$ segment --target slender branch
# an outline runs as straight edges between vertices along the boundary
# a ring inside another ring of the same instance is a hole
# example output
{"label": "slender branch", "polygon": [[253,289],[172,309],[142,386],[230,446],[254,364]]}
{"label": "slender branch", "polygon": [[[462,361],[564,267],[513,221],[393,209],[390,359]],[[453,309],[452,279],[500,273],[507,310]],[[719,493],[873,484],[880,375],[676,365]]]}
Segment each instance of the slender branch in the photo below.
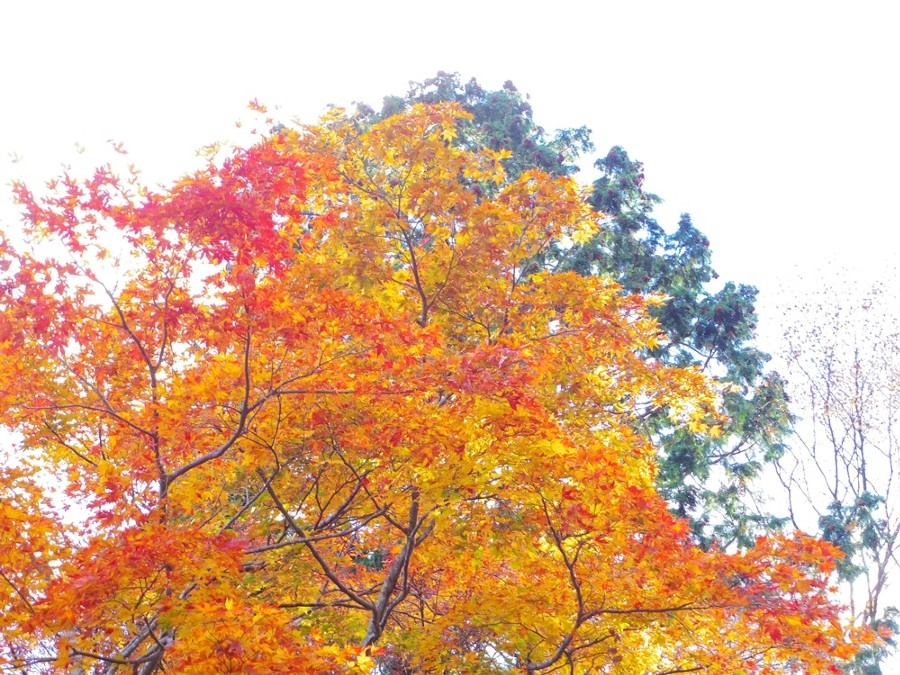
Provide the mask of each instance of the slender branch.
{"label": "slender branch", "polygon": [[92,466],[97,466],[96,462],[77,450],[70,444],[65,441],[61,434],[54,429],[45,419],[43,425],[53,436],[60,445],[68,450],[78,457],[78,458]]}
{"label": "slender branch", "polygon": [[247,499],[245,503],[231,519],[221,528],[220,533],[232,528],[237,520],[266,492],[268,487],[279,473],[279,468],[277,467],[270,477],[264,479],[263,487],[254,494],[251,498]]}
{"label": "slender branch", "polygon": [[[186,473],[200,466],[223,456],[245,433],[247,420],[251,411],[249,403],[251,384],[250,371],[251,335],[249,325],[246,331],[243,357],[244,383],[244,394],[237,423],[233,432],[230,437],[214,450],[198,457],[168,474],[165,487],[167,492],[168,487],[177,479]],[[260,400],[253,408],[261,404]]]}
{"label": "slender branch", "polygon": [[0,572],[0,576],[13,590],[17,594],[27,607],[30,613],[34,614],[35,611],[33,606],[23,591],[16,586],[1,570]]}
{"label": "slender branch", "polygon": [[358,524],[340,531],[315,535],[300,536],[271,544],[252,548],[245,551],[248,554],[255,554],[286,547],[301,544],[305,545],[314,542],[349,536],[357,532],[374,519],[384,515],[389,507],[384,507],[378,511],[374,512],[359,520]]}
{"label": "slender branch", "polygon": [[[375,607],[373,603],[361,597],[340,580],[315,547],[312,541],[304,541],[304,543],[328,579],[338,588],[361,607],[374,612]],[[307,539],[305,532],[296,522],[284,506],[270,485],[266,489],[276,507],[294,532],[302,539]],[[256,473],[261,473],[262,469],[258,469]]]}

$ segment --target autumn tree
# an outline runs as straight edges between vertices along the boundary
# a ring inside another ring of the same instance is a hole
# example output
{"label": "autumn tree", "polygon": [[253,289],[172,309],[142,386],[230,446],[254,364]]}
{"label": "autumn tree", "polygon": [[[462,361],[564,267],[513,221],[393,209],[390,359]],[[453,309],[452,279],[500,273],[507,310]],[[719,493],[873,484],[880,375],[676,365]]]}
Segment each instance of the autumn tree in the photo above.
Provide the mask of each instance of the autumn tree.
{"label": "autumn tree", "polygon": [[[644,166],[617,145],[593,163],[600,174],[585,197],[605,225],[593,236],[570,246],[568,242],[553,242],[527,265],[526,271],[574,271],[583,275],[611,276],[628,292],[663,295],[666,301],[649,309],[668,339],[654,350],[654,356],[673,366],[695,366],[730,385],[720,393],[727,420],[716,437],[671,424],[669,410],[652,410],[641,421],[641,432],[655,437],[658,456],[657,486],[676,514],[690,519],[696,539],[703,545],[751,545],[756,535],[785,523],[757,504],[754,479],[784,453],[789,417],[782,378],[765,368],[770,357],[754,346],[756,289],[744,284],[715,282],[719,278],[712,266],[709,241],[685,213],[674,227],[662,227],[653,214],[661,198],[644,190]],[[535,121],[532,106],[510,81],[498,90],[487,90],[474,79],[463,83],[458,74],[441,72],[422,82],[412,82],[406,96],[386,96],[380,111],[361,103],[354,118],[364,127],[403,111],[418,103],[457,102],[471,115],[459,121],[454,143],[462,147],[485,147],[510,151],[502,161],[508,181],[533,168],[556,176],[572,176],[579,170],[578,159],[594,150],[587,127],[561,129],[551,134]]]}
{"label": "autumn tree", "polygon": [[786,318],[785,357],[791,384],[790,393],[798,414],[790,451],[777,463],[778,475],[786,489],[792,522],[838,546],[844,554],[836,568],[853,622],[879,630],[888,640],[864,651],[849,672],[871,675],[882,672],[880,664],[895,644],[891,636],[897,629],[898,609],[888,602],[891,586],[898,584],[898,550],[900,530],[900,501],[895,484],[895,468],[900,462],[900,437],[898,433],[900,402],[900,335],[892,309],[893,291],[881,282],[865,290],[847,283],[840,294],[822,290],[807,303],[782,308]]}
{"label": "autumn tree", "polygon": [[671,365],[654,355],[672,348],[650,310],[665,300],[627,289],[606,275],[529,269],[553,247],[587,243],[609,226],[570,177],[529,169],[510,179],[502,166],[510,153],[480,143],[453,143],[470,117],[458,104],[418,105],[365,127],[336,108],[312,128],[281,128],[162,190],[149,190],[106,167],[84,181],[64,175],[40,194],[16,184],[23,234],[0,242],[0,411],[12,463],[0,476],[0,664],[8,670],[111,673],[545,672],[716,673],[836,672],[834,663],[853,655],[858,637],[842,626],[827,591],[835,547],[803,536],[761,538],[741,552],[696,546],[688,522],[673,515],[656,489],[656,451],[644,421],[664,410],[672,432],[714,436],[727,422],[718,404],[726,389],[691,364]]}

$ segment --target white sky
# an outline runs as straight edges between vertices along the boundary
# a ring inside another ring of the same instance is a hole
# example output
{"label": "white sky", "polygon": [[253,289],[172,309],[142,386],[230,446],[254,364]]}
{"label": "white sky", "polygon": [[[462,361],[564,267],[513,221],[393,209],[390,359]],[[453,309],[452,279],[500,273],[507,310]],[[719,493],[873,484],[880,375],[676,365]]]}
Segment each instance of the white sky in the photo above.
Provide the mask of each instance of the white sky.
{"label": "white sky", "polygon": [[[377,106],[384,95],[405,93],[409,79],[421,81],[443,68],[496,89],[508,78],[530,95],[536,120],[547,128],[589,125],[600,153],[619,143],[645,164],[649,189],[666,198],[660,223],[673,226],[680,211],[688,211],[710,239],[721,278],[757,285],[761,290],[761,339],[774,352],[782,329],[776,301],[803,294],[812,280],[841,289],[842,279],[887,277],[900,255],[900,211],[895,203],[900,183],[899,4],[889,1],[676,2],[459,0],[441,3],[385,1],[313,3],[256,0],[252,3],[157,0],[153,2],[8,0],[0,5],[0,184],[21,177],[38,184],[59,173],[61,163],[77,160],[76,143],[88,148],[84,156],[99,161],[109,153],[108,138],[125,144],[131,160],[152,180],[168,180],[192,167],[196,147],[227,137],[252,97],[312,122],[328,103],[368,102]],[[15,228],[16,215],[8,197],[0,197],[0,228]]]}
{"label": "white sky", "polygon": [[[0,183],[19,176],[42,181],[59,172],[60,162],[78,159],[75,143],[88,147],[87,157],[100,157],[108,138],[125,143],[131,160],[155,180],[171,179],[192,165],[195,148],[227,136],[251,97],[313,121],[327,104],[361,100],[377,105],[385,94],[404,93],[409,79],[421,80],[441,69],[477,77],[486,87],[498,87],[508,78],[531,97],[537,121],[547,127],[589,125],[601,152],[618,143],[645,163],[649,188],[665,198],[662,224],[674,224],[680,211],[691,211],[695,224],[709,236],[721,276],[761,287],[765,339],[782,332],[765,312],[777,288],[798,274],[827,277],[836,267],[870,275],[895,262],[900,246],[898,211],[890,203],[900,179],[900,96],[896,95],[900,46],[894,2],[611,2],[605,1],[544,3],[468,0],[445,3],[372,1],[339,3],[155,1],[3,2],[0,17]],[[9,227],[16,217],[0,197],[0,222]]]}

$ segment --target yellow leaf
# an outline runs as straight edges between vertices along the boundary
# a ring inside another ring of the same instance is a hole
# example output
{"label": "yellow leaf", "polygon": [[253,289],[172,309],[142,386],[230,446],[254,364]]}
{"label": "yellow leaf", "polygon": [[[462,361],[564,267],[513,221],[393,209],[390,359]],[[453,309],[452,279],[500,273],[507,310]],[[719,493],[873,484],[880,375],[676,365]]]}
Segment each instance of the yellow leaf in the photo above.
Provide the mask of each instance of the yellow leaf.
{"label": "yellow leaf", "polygon": [[599,230],[599,224],[595,221],[586,219],[579,222],[572,233],[571,238],[577,244],[584,244],[591,240],[596,235]]}

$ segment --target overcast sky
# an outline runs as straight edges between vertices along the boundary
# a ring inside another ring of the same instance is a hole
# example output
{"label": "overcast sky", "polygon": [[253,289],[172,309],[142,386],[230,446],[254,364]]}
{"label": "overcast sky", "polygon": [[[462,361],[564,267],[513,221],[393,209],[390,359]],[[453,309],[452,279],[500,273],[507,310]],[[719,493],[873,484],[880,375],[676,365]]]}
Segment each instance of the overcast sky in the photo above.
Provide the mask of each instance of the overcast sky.
{"label": "overcast sky", "polygon": [[[454,2],[220,2],[152,1],[4,2],[0,14],[0,184],[21,177],[37,185],[60,172],[62,163],[99,163],[112,153],[108,139],[125,144],[129,157],[153,182],[173,179],[193,166],[197,147],[229,137],[250,98],[281,108],[279,115],[314,121],[327,104],[363,101],[378,105],[384,95],[405,93],[410,80],[420,81],[443,69],[497,88],[508,78],[531,97],[536,120],[547,128],[588,125],[600,153],[617,143],[646,164],[647,188],[665,198],[659,220],[670,227],[685,210],[709,237],[721,277],[760,287],[760,336],[767,350],[777,351],[784,316],[773,307],[815,285],[832,284],[838,294],[846,280],[886,277],[900,254],[900,218],[894,201],[900,184],[900,96],[896,92],[900,51],[896,2],[610,2],[604,1],[543,3],[459,0]],[[14,229],[17,217],[8,198],[0,196],[0,226]]]}
{"label": "overcast sky", "polygon": [[[0,183],[22,177],[36,185],[60,172],[62,163],[101,163],[112,153],[108,139],[125,144],[131,160],[152,180],[170,180],[192,167],[197,147],[229,137],[250,98],[281,108],[280,115],[314,121],[327,104],[364,101],[377,105],[385,94],[404,94],[411,79],[420,81],[443,69],[497,88],[508,78],[531,97],[536,120],[548,128],[588,125],[601,152],[618,143],[645,164],[648,188],[666,199],[659,220],[670,227],[685,210],[709,237],[721,277],[761,287],[761,337],[774,352],[783,317],[772,309],[778,300],[801,294],[811,285],[834,284],[839,294],[845,279],[884,277],[900,254],[900,218],[893,202],[900,186],[900,95],[896,93],[900,46],[893,2],[535,2],[305,2],[152,2],[5,2],[0,12]],[[6,198],[0,197],[0,225],[14,229],[17,216]]]}
{"label": "overcast sky", "polygon": [[378,102],[384,94],[404,92],[410,79],[422,80],[440,69],[459,72],[496,88],[509,78],[531,96],[537,120],[549,127],[588,124],[600,150],[619,143],[645,163],[650,187],[666,198],[669,212],[690,211],[711,240],[724,275],[759,282],[796,264],[808,268],[828,257],[851,264],[868,257],[890,258],[898,247],[896,210],[889,203],[898,183],[900,99],[895,92],[900,49],[891,3],[717,2],[451,2],[349,2],[312,4],[300,2],[8,2],[0,12],[0,48],[4,101],[0,114],[3,174],[50,176],[79,143],[93,150],[109,137],[126,144],[135,162],[162,176],[175,175],[189,166],[193,150],[226,134],[251,97],[313,121],[327,103]]}
{"label": "overcast sky", "polygon": [[[0,66],[3,104],[0,108],[0,178],[42,181],[59,172],[61,163],[79,160],[75,143],[87,148],[87,162],[102,158],[108,138],[125,144],[132,161],[154,180],[172,179],[192,165],[195,148],[227,136],[251,97],[313,122],[327,103],[379,102],[384,95],[405,92],[409,80],[423,80],[442,68],[497,88],[508,78],[530,95],[537,121],[547,127],[589,125],[600,151],[618,143],[645,164],[649,188],[666,199],[661,222],[673,225],[680,211],[691,211],[696,225],[709,235],[722,277],[761,287],[763,318],[778,288],[800,275],[824,280],[838,267],[874,277],[893,264],[900,249],[895,198],[900,176],[900,97],[895,95],[900,49],[892,2],[502,2],[253,2],[29,2],[5,2],[0,12]],[[10,228],[16,221],[6,199],[0,199],[0,223]],[[776,316],[761,327],[765,340],[779,333]]]}

